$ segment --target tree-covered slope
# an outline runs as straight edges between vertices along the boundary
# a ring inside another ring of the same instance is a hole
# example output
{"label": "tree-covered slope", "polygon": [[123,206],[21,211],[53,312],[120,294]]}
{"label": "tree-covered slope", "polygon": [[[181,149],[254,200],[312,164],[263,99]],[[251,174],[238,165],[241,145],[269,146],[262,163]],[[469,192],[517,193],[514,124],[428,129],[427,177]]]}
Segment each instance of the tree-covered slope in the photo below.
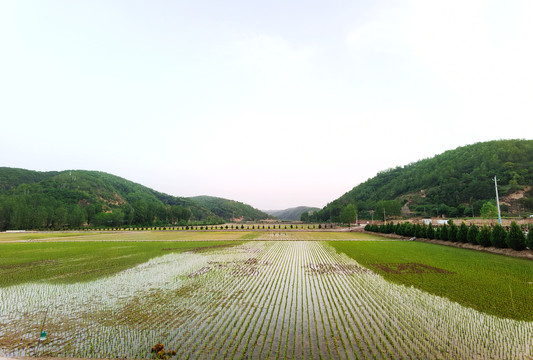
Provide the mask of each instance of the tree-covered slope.
{"label": "tree-covered slope", "polygon": [[290,221],[297,221],[301,220],[302,213],[313,213],[321,209],[312,207],[305,206],[296,207],[282,210],[267,210],[266,213],[276,217],[281,220]]}
{"label": "tree-covered slope", "polygon": [[142,225],[147,226],[153,225],[185,223],[191,220],[217,222],[223,221],[211,212],[190,199],[175,197],[161,193],[114,175],[96,171],[74,170],[58,172],[39,172],[21,169],[0,168],[0,230],[13,229],[62,228],[75,228],[86,224],[96,226]]}
{"label": "tree-covered slope", "polygon": [[432,158],[421,160],[404,166],[386,170],[354,188],[329,204],[317,214],[317,219],[323,221],[337,221],[342,208],[351,203],[357,205],[360,217],[369,218],[374,213],[375,218],[383,218],[384,214],[399,216],[401,212],[422,216],[446,215],[451,217],[469,215],[479,216],[482,204],[495,198],[494,175],[498,181],[499,193],[503,211],[512,214],[524,213],[533,211],[533,140],[500,140],[473,144],[445,152]]}
{"label": "tree-covered slope", "polygon": [[199,204],[199,205],[208,209],[216,215],[228,221],[241,218],[246,221],[252,221],[273,218],[266,213],[252,207],[252,206],[236,201],[210,196],[197,196],[190,198],[195,202]]}

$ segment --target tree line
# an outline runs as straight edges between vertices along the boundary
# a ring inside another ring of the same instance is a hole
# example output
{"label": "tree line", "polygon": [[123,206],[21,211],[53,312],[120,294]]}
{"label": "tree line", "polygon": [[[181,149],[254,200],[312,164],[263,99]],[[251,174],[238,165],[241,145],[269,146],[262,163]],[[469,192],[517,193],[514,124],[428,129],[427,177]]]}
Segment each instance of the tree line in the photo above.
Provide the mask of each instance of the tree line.
{"label": "tree line", "polygon": [[468,227],[464,221],[458,227],[452,220],[448,220],[448,224],[445,224],[435,227],[430,224],[414,224],[407,222],[399,223],[395,224],[391,222],[379,225],[375,224],[369,224],[365,226],[365,231],[389,234],[396,234],[401,236],[440,240],[454,242],[470,243],[476,245],[480,245],[484,247],[493,246],[497,248],[510,248],[514,250],[524,250],[526,247],[533,250],[533,225],[529,225],[527,229],[527,237],[519,225],[514,220],[508,229],[499,224],[497,224],[492,228],[485,224],[481,228],[471,223]]}

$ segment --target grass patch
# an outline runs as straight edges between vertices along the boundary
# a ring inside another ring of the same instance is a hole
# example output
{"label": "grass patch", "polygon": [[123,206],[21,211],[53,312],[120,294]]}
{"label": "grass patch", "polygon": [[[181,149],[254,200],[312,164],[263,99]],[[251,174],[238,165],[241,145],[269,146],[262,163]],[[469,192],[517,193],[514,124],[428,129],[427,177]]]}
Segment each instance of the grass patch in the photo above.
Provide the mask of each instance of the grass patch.
{"label": "grass patch", "polygon": [[124,241],[52,242],[18,243],[6,243],[0,244],[0,287],[4,287],[29,282],[71,283],[83,281],[88,281],[113,274],[147,261],[152,258],[173,252],[218,250],[222,247],[240,245],[242,241],[178,241],[174,242],[166,241],[140,241],[132,242]]}
{"label": "grass patch", "polygon": [[0,242],[41,241],[133,241],[190,241],[195,240],[199,241],[210,240],[233,240],[246,239],[246,237],[254,234],[253,232],[231,231],[168,231],[124,231],[102,232],[98,231],[94,232],[85,231],[79,232],[41,232],[19,233],[0,233]]}
{"label": "grass patch", "polygon": [[[427,292],[444,297],[480,311],[502,317],[533,322],[533,261],[524,259],[420,242],[342,242],[336,241],[328,243],[339,252],[343,252],[364,266],[373,270],[392,282],[415,287]],[[436,270],[430,271],[423,270],[431,268]]]}

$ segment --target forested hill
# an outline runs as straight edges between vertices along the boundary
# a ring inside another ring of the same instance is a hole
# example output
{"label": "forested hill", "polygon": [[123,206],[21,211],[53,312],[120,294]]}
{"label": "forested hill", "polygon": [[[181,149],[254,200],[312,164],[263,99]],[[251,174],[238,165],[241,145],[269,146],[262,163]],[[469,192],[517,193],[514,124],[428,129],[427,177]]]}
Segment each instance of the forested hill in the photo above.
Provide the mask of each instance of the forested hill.
{"label": "forested hill", "polygon": [[495,199],[494,176],[497,176],[501,207],[504,214],[521,215],[533,213],[533,140],[501,140],[473,144],[448,151],[432,158],[421,160],[404,166],[386,170],[354,188],[329,204],[315,215],[315,219],[321,221],[338,221],[341,211],[349,204],[356,204],[360,218],[369,219],[373,216],[377,219],[381,219],[385,216],[435,216],[457,217],[462,216],[480,216],[483,205]]}
{"label": "forested hill", "polygon": [[2,167],[0,171],[0,231],[8,229],[78,228],[84,225],[113,227],[125,225],[159,226],[159,225],[182,224],[192,221],[200,221],[214,223],[220,223],[224,220],[190,199],[167,195],[119,177],[102,172],[78,170],[44,172]]}
{"label": "forested hill", "polygon": [[267,210],[266,213],[276,217],[281,220],[292,221],[297,220],[301,220],[303,213],[311,214],[321,209],[318,208],[311,207],[305,206],[300,206],[298,207],[281,210]]}
{"label": "forested hill", "polygon": [[198,196],[190,198],[191,199],[203,207],[207,208],[216,215],[228,221],[235,219],[241,219],[247,221],[267,219],[274,218],[266,213],[252,207],[252,206],[239,202],[222,198],[209,196]]}

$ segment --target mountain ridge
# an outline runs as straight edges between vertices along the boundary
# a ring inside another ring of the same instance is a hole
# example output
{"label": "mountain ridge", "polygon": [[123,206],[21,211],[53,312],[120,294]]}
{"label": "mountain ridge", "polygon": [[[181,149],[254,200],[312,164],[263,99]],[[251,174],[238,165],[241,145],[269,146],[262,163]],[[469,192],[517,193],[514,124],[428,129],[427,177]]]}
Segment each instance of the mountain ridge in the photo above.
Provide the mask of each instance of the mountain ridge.
{"label": "mountain ridge", "polygon": [[431,158],[424,159],[402,166],[380,172],[375,176],[356,186],[327,205],[313,216],[315,221],[338,221],[343,208],[350,204],[355,204],[359,210],[359,219],[384,218],[388,215],[397,217],[406,216],[447,216],[451,217],[479,215],[483,204],[495,199],[494,176],[498,177],[498,187],[502,198],[522,190],[523,196],[517,199],[510,199],[509,204],[502,204],[502,211],[513,214],[523,211],[533,211],[533,140],[510,139],[481,142],[446,151]]}
{"label": "mountain ridge", "polygon": [[266,213],[276,217],[281,220],[290,221],[297,221],[301,220],[302,214],[306,212],[314,212],[320,210],[320,208],[305,206],[299,206],[295,207],[281,210],[264,210]]}

